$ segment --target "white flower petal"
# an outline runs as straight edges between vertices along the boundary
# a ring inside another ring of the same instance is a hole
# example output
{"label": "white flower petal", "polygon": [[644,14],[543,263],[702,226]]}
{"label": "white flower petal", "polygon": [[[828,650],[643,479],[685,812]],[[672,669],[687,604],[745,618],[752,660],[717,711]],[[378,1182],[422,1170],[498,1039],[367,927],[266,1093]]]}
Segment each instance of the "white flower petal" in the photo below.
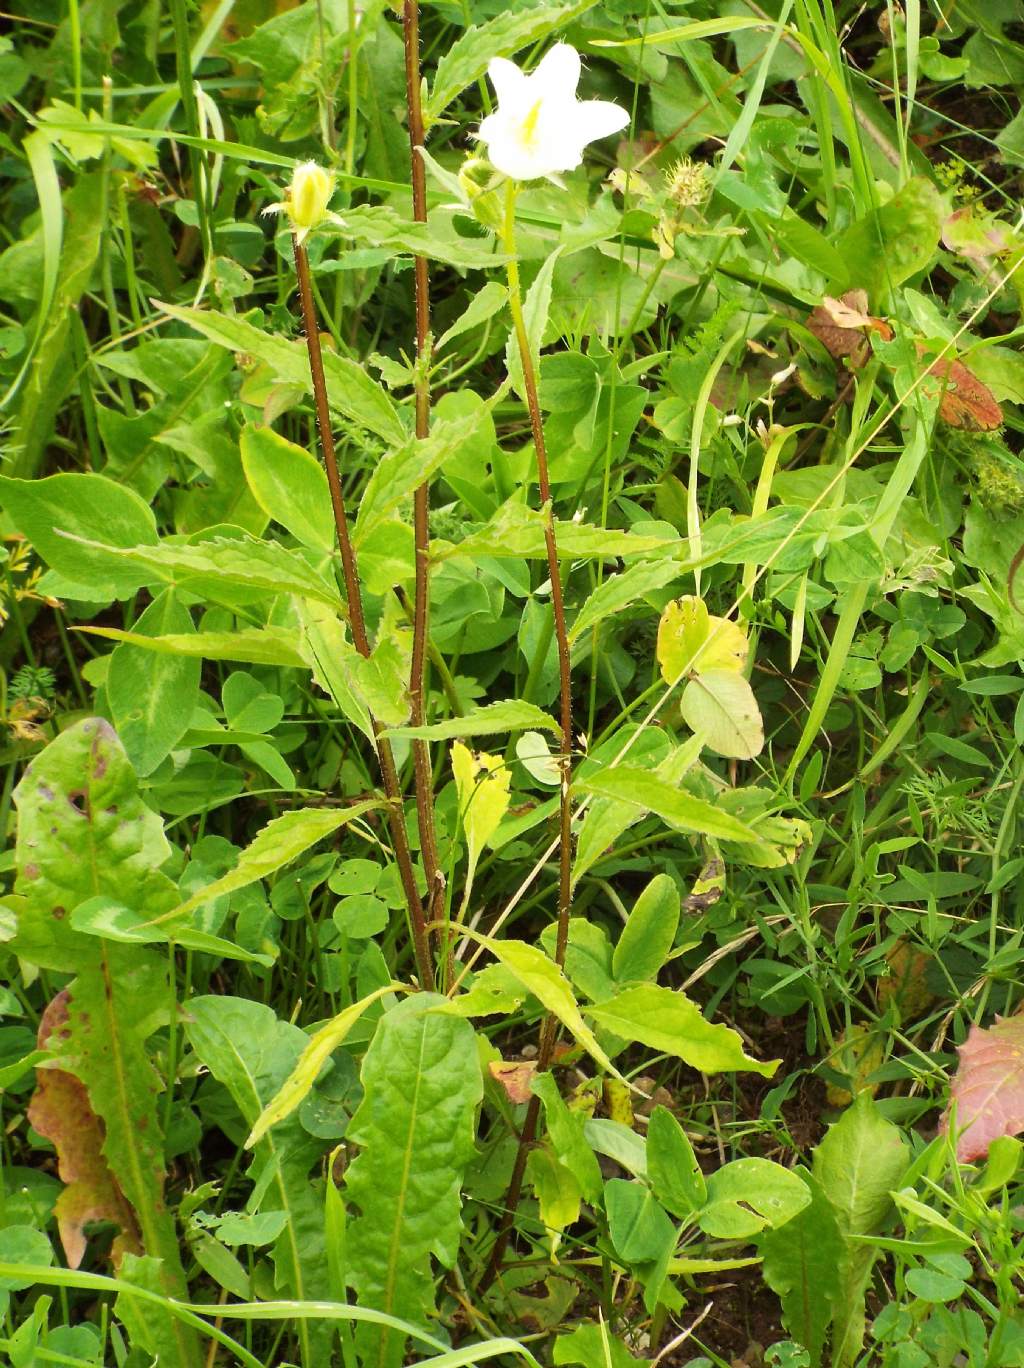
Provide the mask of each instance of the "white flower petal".
{"label": "white flower petal", "polygon": [[571,99],[575,94],[581,74],[581,62],[578,52],[568,44],[559,43],[548,51],[530,78],[537,85],[537,96],[551,96]]}
{"label": "white flower petal", "polygon": [[522,93],[528,79],[516,64],[506,58],[494,57],[488,65],[488,75],[500,104],[515,102]]}
{"label": "white flower petal", "polygon": [[497,170],[511,179],[525,181],[536,179],[547,174],[549,168],[546,156],[538,149],[533,148],[524,142],[515,129],[501,124],[490,137],[488,144],[488,157]]}
{"label": "white flower petal", "polygon": [[610,101],[592,100],[577,104],[573,110],[574,126],[577,135],[582,137],[586,144],[619,131],[629,124],[630,116],[626,110]]}

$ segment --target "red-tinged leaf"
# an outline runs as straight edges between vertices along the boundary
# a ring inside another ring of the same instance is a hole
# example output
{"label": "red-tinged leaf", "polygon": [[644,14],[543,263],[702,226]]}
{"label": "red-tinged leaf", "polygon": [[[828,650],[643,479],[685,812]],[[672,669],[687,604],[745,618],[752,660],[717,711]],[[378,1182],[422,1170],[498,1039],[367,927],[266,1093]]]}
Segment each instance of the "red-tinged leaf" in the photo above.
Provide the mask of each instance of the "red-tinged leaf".
{"label": "red-tinged leaf", "polygon": [[[113,1223],[120,1229],[111,1246],[111,1259],[116,1269],[125,1253],[142,1254],[142,1246],[134,1213],[103,1156],[104,1128],[91,1106],[85,1086],[72,1074],[59,1068],[45,1067],[37,1069],[37,1087],[28,1111],[29,1120],[39,1134],[50,1140],[58,1153],[58,1173],[65,1186],[53,1207],[69,1268],[79,1268],[87,1247],[86,1226],[97,1222]],[[38,1033],[38,1045],[44,1049],[54,1032],[67,1035],[69,993],[65,989],[52,1000],[43,1014]]]}
{"label": "red-tinged leaf", "polygon": [[[985,1157],[992,1142],[1000,1136],[1024,1133],[1024,1015],[998,1020],[989,1030],[972,1026],[967,1039],[959,1049],[959,1065],[951,1086],[950,1099],[956,1108],[957,1156],[962,1163]],[[947,1130],[950,1112],[942,1120],[942,1130]]]}
{"label": "red-tinged leaf", "polygon": [[537,1061],[491,1061],[488,1066],[491,1075],[504,1091],[510,1102],[514,1104],[522,1104],[530,1101],[532,1094],[530,1085],[537,1068]]}
{"label": "red-tinged leaf", "polygon": [[[989,431],[999,428],[1003,422],[1002,410],[991,391],[959,359],[939,358],[929,368],[929,374],[938,377],[943,383],[939,406],[939,416],[951,426],[971,431]],[[925,349],[918,344],[919,355]]]}

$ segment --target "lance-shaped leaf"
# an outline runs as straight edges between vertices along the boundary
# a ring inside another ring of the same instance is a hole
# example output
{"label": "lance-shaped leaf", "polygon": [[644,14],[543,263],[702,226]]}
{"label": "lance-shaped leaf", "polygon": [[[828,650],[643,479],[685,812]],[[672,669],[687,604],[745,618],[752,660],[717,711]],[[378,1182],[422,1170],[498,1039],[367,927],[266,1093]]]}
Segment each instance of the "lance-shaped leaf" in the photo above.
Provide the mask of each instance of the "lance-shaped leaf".
{"label": "lance-shaped leaf", "polygon": [[[271,1008],[242,998],[207,996],[189,1002],[185,1031],[193,1051],[214,1077],[227,1088],[247,1130],[255,1124],[262,1111],[280,1091],[309,1042],[303,1030],[277,1018]],[[248,1209],[286,1212],[287,1220],[273,1247],[277,1288],[297,1300],[325,1298],[329,1290],[324,1242],[322,1201],[309,1179],[309,1170],[321,1153],[304,1130],[295,1114],[262,1135],[248,1174],[257,1195]],[[299,1320],[297,1330],[305,1364],[328,1360],[331,1335],[330,1326]]]}
{"label": "lance-shaped leaf", "polygon": [[[136,1218],[103,1154],[104,1137],[102,1124],[91,1106],[86,1088],[75,1075],[52,1065],[37,1068],[37,1086],[27,1113],[34,1130],[52,1142],[58,1157],[58,1174],[65,1185],[53,1208],[69,1268],[79,1268],[86,1251],[86,1226],[96,1222],[109,1222],[119,1228],[109,1254],[116,1269],[126,1253],[141,1254],[142,1247]],[[65,988],[49,1003],[41,1018],[38,1035],[39,1046],[45,1050],[55,1032],[58,1037],[67,1029],[69,993]]]}
{"label": "lance-shaped leaf", "polygon": [[[348,1227],[348,1274],[361,1304],[423,1325],[434,1307],[433,1258],[448,1269],[455,1264],[461,1231],[460,1192],[464,1171],[474,1152],[474,1115],[483,1091],[475,1034],[467,1021],[434,1010],[443,1000],[424,992],[400,1003],[382,1018],[364,1060],[361,1075],[365,1096],[349,1126],[347,1139],[363,1148],[346,1173],[347,1196],[359,1211]],[[387,1327],[365,1326],[358,1332],[364,1368],[396,1368],[403,1360],[403,1337]]]}
{"label": "lance-shaped leaf", "polygon": [[509,808],[511,774],[502,757],[472,752],[458,740],[452,747],[451,760],[458,798],[460,818],[468,849],[468,865],[462,902],[463,909],[469,901],[478,860],[487,842],[494,833]]}
{"label": "lance-shaped leaf", "polygon": [[374,800],[364,800],[341,810],[319,809],[297,809],[286,813],[268,823],[241,854],[235,866],[226,874],[198,891],[159,920],[171,920],[185,916],[196,908],[218,897],[249,885],[273,873],[354,818],[380,805]]}
{"label": "lance-shaped leaf", "polygon": [[497,56],[510,56],[520,49],[562,29],[565,24],[593,7],[595,0],[578,0],[575,4],[564,6],[532,6],[527,9],[503,13],[486,23],[468,28],[440,59],[429,95],[425,103],[424,116],[428,127],[461,92],[484,75],[491,60]]}
{"label": "lance-shaped leaf", "polygon": [[307,1043],[294,1068],[273,1100],[264,1108],[246,1140],[246,1147],[252,1147],[273,1127],[290,1115],[302,1102],[314,1085],[321,1069],[334,1051],[341,1046],[353,1027],[368,1007],[384,996],[397,991],[405,991],[399,983],[389,983],[368,994],[347,1008],[318,1030]]}
{"label": "lance-shaped leaf", "polygon": [[950,1090],[951,1109],[943,1118],[943,1130],[948,1129],[953,1104],[957,1131],[957,1158],[966,1163],[986,1156],[993,1141],[1004,1135],[1016,1135],[1024,1132],[1024,1017],[1015,1016],[999,1020],[987,1030],[973,1025],[964,1044],[958,1047],[959,1065]]}
{"label": "lance-shaped leaf", "polygon": [[[108,548],[105,554],[141,568],[144,583],[163,582],[187,587],[190,591],[231,607],[289,593],[336,606],[341,602],[338,589],[298,554],[279,544],[244,534],[236,537],[214,537],[204,541],[186,543],[165,539],[158,545],[127,548]],[[79,536],[75,542],[86,547],[100,547],[100,543]]]}
{"label": "lance-shaped leaf", "polygon": [[707,1022],[696,1004],[679,991],[644,983],[625,990],[609,1000],[587,1008],[588,1014],[622,1040],[636,1041],[653,1049],[673,1055],[706,1074],[750,1069],[769,1078],[776,1072],[780,1059],[761,1063],[745,1053],[740,1036],[731,1027]]}

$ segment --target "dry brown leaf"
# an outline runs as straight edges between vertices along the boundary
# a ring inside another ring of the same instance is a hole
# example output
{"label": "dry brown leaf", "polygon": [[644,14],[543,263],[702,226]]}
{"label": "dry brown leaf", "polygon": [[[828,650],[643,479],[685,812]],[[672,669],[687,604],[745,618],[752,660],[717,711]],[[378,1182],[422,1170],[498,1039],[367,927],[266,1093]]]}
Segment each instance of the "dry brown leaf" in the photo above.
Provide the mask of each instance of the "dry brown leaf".
{"label": "dry brown leaf", "polygon": [[514,1104],[528,1103],[532,1096],[530,1084],[537,1068],[537,1061],[490,1061],[488,1067],[491,1075],[502,1088],[509,1100]]}
{"label": "dry brown leaf", "polygon": [[839,299],[825,296],[821,304],[814,309],[807,320],[807,327],[836,359],[845,359],[849,369],[856,370],[863,366],[871,354],[867,334],[870,330],[876,332],[885,340],[891,340],[894,332],[885,320],[872,316],[867,310],[867,294],[862,290],[850,290]]}
{"label": "dry brown leaf", "polygon": [[[37,1069],[37,1086],[27,1113],[34,1129],[53,1143],[58,1155],[58,1173],[65,1186],[53,1208],[69,1268],[78,1269],[86,1252],[86,1227],[92,1223],[109,1222],[120,1228],[111,1248],[111,1260],[116,1269],[125,1253],[142,1254],[143,1250],[134,1211],[125,1198],[103,1155],[104,1132],[102,1123],[92,1109],[86,1089],[76,1076],[59,1068],[45,1066]],[[68,1018],[69,993],[65,989],[50,1002],[41,1019],[38,1035],[39,1048],[45,1048],[53,1033],[63,1034]]]}

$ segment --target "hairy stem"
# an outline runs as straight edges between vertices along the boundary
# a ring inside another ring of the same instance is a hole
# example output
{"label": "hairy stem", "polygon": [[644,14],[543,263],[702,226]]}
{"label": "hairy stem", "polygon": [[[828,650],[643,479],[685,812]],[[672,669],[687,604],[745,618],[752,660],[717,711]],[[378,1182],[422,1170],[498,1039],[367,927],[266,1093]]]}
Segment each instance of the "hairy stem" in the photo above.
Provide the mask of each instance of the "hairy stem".
{"label": "hairy stem", "polygon": [[[415,589],[412,658],[410,676],[411,725],[424,726],[430,598],[429,533],[429,483],[425,480],[414,494]],[[418,20],[418,0],[404,0],[403,29],[410,152],[413,216],[416,222],[427,222],[425,167],[417,149],[423,146],[425,138],[421,101]],[[427,900],[431,923],[435,918],[443,894],[444,880],[439,868],[434,811],[433,777],[429,745],[425,740],[415,739],[412,744],[418,826],[427,886]],[[416,341],[415,430],[418,439],[428,437],[430,412],[429,363],[431,349],[428,259],[418,255],[414,259],[414,286]]]}
{"label": "hairy stem", "polygon": [[[502,245],[508,258],[509,301],[522,369],[524,387],[536,456],[540,495],[545,515],[545,539],[559,667],[561,728],[560,785],[559,891],[555,959],[560,968],[564,964],[568,935],[571,904],[571,774],[572,712],[570,655],[551,494],[547,454],[536,378],[523,309],[515,237],[515,205],[517,186],[510,180],[507,186]],[[540,1101],[535,1095],[529,1102],[504,1208],[491,1255],[479,1288],[484,1291],[499,1273],[520,1198],[528,1151],[536,1135]],[[547,1016],[542,1027],[538,1055],[538,1067],[542,1072],[549,1066],[558,1034],[555,1018]]]}
{"label": "hairy stem", "polygon": [[[314,394],[315,406],[342,563],[353,643],[362,656],[369,657],[371,650],[366,630],[360,583],[345,510],[330,418],[317,319],[313,298],[307,254],[304,247],[293,237],[295,263]],[[401,794],[392,749],[377,720],[372,718],[377,754],[388,806],[388,819],[394,851],[407,903],[417,971],[422,988],[430,989],[433,976],[425,913],[416,885],[412,859],[405,826]]]}

